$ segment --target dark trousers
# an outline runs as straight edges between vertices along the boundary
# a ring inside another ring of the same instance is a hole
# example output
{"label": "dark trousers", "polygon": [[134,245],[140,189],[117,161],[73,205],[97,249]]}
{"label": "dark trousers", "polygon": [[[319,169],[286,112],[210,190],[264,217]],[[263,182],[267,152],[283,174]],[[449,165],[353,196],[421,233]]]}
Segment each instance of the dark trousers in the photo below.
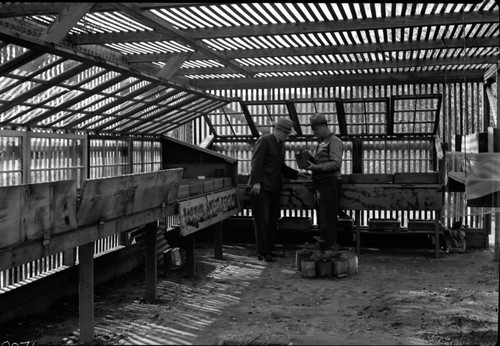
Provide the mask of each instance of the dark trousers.
{"label": "dark trousers", "polygon": [[261,192],[253,197],[253,206],[252,210],[255,232],[257,253],[264,255],[266,255],[275,250],[276,236],[278,221],[280,214],[280,191],[276,192],[261,191]]}
{"label": "dark trousers", "polygon": [[341,181],[336,178],[326,178],[313,182],[316,190],[316,199],[317,207],[316,207],[318,219],[318,225],[321,237],[325,242],[324,247],[329,250],[335,242],[337,242],[338,213],[339,197],[339,192]]}

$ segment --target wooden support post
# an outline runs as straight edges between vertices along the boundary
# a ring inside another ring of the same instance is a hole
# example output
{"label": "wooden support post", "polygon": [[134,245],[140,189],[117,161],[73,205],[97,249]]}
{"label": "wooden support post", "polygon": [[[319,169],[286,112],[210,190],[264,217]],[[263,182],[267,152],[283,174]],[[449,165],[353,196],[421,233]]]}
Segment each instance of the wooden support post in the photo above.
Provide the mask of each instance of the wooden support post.
{"label": "wooden support post", "polygon": [[185,265],[185,272],[186,276],[191,277],[195,276],[195,258],[194,254],[195,246],[194,233],[192,233],[184,237],[184,243],[186,260]]}
{"label": "wooden support post", "polygon": [[71,248],[73,249],[65,250],[63,253],[63,265],[68,266],[74,266],[76,261],[76,248]]}
{"label": "wooden support post", "polygon": [[157,273],[157,226],[158,222],[156,221],[146,225],[144,228],[145,244],[145,292],[144,299],[146,303],[153,303],[156,299]]}
{"label": "wooden support post", "polygon": [[494,231],[495,235],[494,244],[494,260],[496,261],[500,261],[500,212],[496,212],[498,213],[495,213],[495,224]]}
{"label": "wooden support post", "polygon": [[360,253],[360,248],[361,226],[360,227],[361,221],[361,211],[359,210],[355,210],[356,229],[356,253],[359,257]]}
{"label": "wooden support post", "polygon": [[123,246],[124,246],[128,245],[129,233],[127,232],[123,232],[119,233],[119,244]]}
{"label": "wooden support post", "polygon": [[223,248],[222,227],[222,222],[219,222],[214,225],[214,232],[213,230],[214,237],[214,258],[217,259],[223,259]]}
{"label": "wooden support post", "polygon": [[94,263],[93,259],[94,249],[94,242],[91,242],[79,247],[79,316],[80,338],[80,342],[92,342],[94,338]]}
{"label": "wooden support post", "polygon": [[440,226],[441,212],[439,211],[435,211],[435,257],[437,260],[440,256],[439,250],[440,250]]}

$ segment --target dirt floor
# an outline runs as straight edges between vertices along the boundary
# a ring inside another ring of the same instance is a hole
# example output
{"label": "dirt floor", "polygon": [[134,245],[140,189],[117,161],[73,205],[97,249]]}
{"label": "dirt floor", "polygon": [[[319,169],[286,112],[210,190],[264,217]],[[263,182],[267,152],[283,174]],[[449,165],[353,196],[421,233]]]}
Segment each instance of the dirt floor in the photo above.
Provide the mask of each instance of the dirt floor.
{"label": "dirt floor", "polygon": [[[285,246],[285,256],[273,263],[259,262],[254,255],[254,247],[247,244],[224,246],[224,260],[214,260],[211,246],[197,244],[197,275],[193,278],[184,277],[182,270],[159,270],[158,287],[158,300],[153,304],[145,304],[142,298],[144,291],[144,271],[138,270],[97,288],[95,292],[95,341],[91,344],[255,344],[299,345],[304,344],[398,345],[402,344],[417,345],[441,344],[446,345],[494,345],[497,340],[499,295],[499,263],[493,261],[493,250],[470,250],[463,254],[442,253],[442,258],[436,260],[432,249],[363,249],[359,259],[359,273],[345,278],[303,278],[295,268],[296,246]],[[78,312],[77,297],[70,297],[56,304],[50,312],[0,326],[0,342],[29,341],[39,344],[78,344]]]}

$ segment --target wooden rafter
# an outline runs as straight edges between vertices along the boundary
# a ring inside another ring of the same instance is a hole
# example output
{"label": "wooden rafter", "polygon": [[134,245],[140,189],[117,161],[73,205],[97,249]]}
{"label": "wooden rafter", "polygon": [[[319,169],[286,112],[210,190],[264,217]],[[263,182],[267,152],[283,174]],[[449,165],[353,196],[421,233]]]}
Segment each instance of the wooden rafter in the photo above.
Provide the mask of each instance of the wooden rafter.
{"label": "wooden rafter", "polygon": [[[498,23],[499,10],[486,12],[435,14],[378,18],[373,18],[316,22],[252,25],[224,27],[186,29],[181,32],[192,40],[239,37],[251,37],[269,35],[275,35],[344,32],[348,31],[371,30],[411,27],[454,25],[481,23]],[[141,33],[103,34],[105,35],[84,34],[71,40],[75,44],[106,43],[115,42],[152,41],[178,39],[177,33],[173,32]],[[158,19],[155,15],[151,17]]]}
{"label": "wooden rafter", "polygon": [[[24,2],[20,3],[7,3],[0,5],[0,18],[4,18],[24,16],[45,15],[54,15],[60,13],[63,9],[66,3],[62,2]],[[138,7],[144,10],[150,9],[175,7],[196,6],[204,5],[206,3],[200,2],[159,2],[155,3],[147,2],[137,3]],[[103,2],[97,2],[91,12],[104,12],[113,11],[114,8],[111,4]]]}
{"label": "wooden rafter", "polygon": [[[417,59],[393,61],[374,61],[360,62],[340,63],[318,64],[276,65],[253,66],[251,70],[255,73],[287,72],[306,71],[348,70],[399,68],[406,67],[441,66],[442,65],[459,65],[482,64],[489,64],[497,62],[497,56],[483,56],[481,57],[466,57],[465,59],[461,57],[440,59]],[[218,67],[216,68],[184,68],[176,75],[205,74],[228,74],[232,72],[229,68]]]}
{"label": "wooden rafter", "polygon": [[[108,115],[110,119],[106,122],[95,128],[93,130],[100,131],[104,129],[119,122],[125,120],[125,121],[130,118],[134,115],[148,108],[154,106],[150,103],[147,103],[139,101],[140,106],[135,105],[131,105],[129,112],[123,112],[123,110],[120,110],[111,115]],[[159,103],[171,98],[177,97],[178,98],[183,96],[176,96],[180,94],[177,89],[172,91],[168,92],[161,96],[156,98],[155,102]]]}
{"label": "wooden rafter", "polygon": [[483,80],[484,71],[481,69],[461,71],[456,70],[452,71],[434,71],[398,73],[374,73],[352,74],[345,74],[309,77],[311,76],[289,77],[284,77],[254,78],[250,80],[240,79],[235,79],[228,83],[226,79],[218,80],[199,80],[195,81],[197,87],[208,90],[225,89],[277,88],[282,87],[301,87],[306,86],[310,87],[352,85],[402,84],[413,83],[417,84],[421,83],[462,82],[466,81],[471,82]]}
{"label": "wooden rafter", "polygon": [[172,78],[177,72],[182,64],[187,60],[192,53],[193,52],[187,52],[189,53],[184,53],[173,55],[172,54],[166,62],[165,61],[165,66],[162,67],[158,73],[158,76],[168,79]]}
{"label": "wooden rafter", "polygon": [[87,12],[89,12],[94,5],[94,3],[84,2],[79,2],[75,3],[66,3],[65,5],[57,17],[46,29],[39,38],[48,42],[58,42],[62,41],[67,34],[78,22]]}
{"label": "wooden rafter", "polygon": [[[442,49],[463,48],[496,47],[498,46],[498,37],[474,37],[476,38],[454,39],[427,41],[397,42],[374,43],[354,44],[350,45],[328,46],[308,47],[286,48],[258,49],[237,50],[227,51],[225,55],[230,59],[243,58],[272,57],[305,56],[310,55],[333,54],[345,54],[383,52],[417,50]],[[123,58],[129,63],[141,63],[159,61],[164,61],[180,53],[155,53],[153,54],[139,54],[129,55]],[[194,52],[189,58],[195,60],[205,58],[203,53]]]}

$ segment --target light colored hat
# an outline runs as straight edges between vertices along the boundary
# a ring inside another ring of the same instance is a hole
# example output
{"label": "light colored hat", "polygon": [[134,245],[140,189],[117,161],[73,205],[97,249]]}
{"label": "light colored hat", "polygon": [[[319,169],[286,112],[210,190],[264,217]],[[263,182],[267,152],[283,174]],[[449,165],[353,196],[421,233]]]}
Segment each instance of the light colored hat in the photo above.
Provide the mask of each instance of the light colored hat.
{"label": "light colored hat", "polygon": [[327,121],[323,113],[317,113],[313,115],[310,118],[309,123],[310,121],[310,126],[313,126],[321,124],[327,124]]}
{"label": "light colored hat", "polygon": [[275,124],[275,128],[281,130],[286,133],[289,134],[291,131],[293,127],[293,123],[290,119],[284,118],[279,118],[277,122]]}

